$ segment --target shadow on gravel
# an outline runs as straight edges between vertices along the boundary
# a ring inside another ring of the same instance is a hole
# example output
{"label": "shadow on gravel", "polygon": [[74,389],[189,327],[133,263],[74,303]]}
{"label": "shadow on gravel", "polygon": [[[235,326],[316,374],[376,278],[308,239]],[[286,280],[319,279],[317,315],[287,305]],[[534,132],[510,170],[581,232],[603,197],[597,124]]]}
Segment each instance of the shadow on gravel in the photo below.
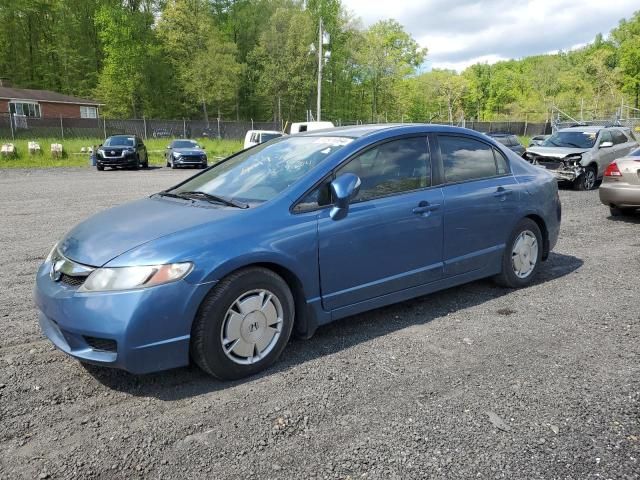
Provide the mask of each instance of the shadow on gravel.
{"label": "shadow on gravel", "polygon": [[105,172],[127,171],[128,172],[132,171],[141,172],[158,170],[163,168],[163,166],[159,165],[149,165],[149,166],[145,168],[141,168],[137,170],[130,169],[116,168],[106,167],[104,171]]}
{"label": "shadow on gravel", "polygon": [[[424,324],[453,312],[472,307],[509,294],[511,290],[496,286],[490,279],[469,283],[463,287],[456,287],[340,320],[319,329],[311,340],[292,340],[278,362],[266,371],[246,379],[233,382],[223,382],[213,379],[194,366],[138,376],[117,370],[89,365],[83,365],[93,377],[107,387],[137,396],[148,396],[168,401],[177,400],[225,389],[245,383],[258,381],[262,378],[284,371],[310,360],[335,353],[353,346],[413,325]],[[583,260],[572,256],[552,253],[539,272],[534,286],[558,279],[575,271],[583,265]],[[513,315],[519,313],[515,304],[512,308],[502,308],[495,311],[496,315]]]}
{"label": "shadow on gravel", "polygon": [[640,210],[623,216],[611,216],[607,217],[607,220],[615,222],[619,222],[635,224],[640,224]]}

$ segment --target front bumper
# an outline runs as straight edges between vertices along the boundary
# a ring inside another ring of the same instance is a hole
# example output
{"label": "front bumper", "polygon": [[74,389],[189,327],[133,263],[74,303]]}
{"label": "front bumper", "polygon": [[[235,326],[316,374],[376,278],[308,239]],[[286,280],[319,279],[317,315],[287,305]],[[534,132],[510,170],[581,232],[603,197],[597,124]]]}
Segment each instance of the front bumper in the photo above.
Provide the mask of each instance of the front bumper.
{"label": "front bumper", "polygon": [[599,189],[599,193],[600,199],[603,204],[608,206],[625,207],[636,207],[640,208],[640,185],[633,185],[626,183],[613,181],[615,182],[603,182]]}
{"label": "front bumper", "polygon": [[205,157],[192,156],[192,157],[187,156],[183,156],[179,158],[173,158],[173,164],[177,166],[207,166],[207,158]]}
{"label": "front bumper", "polygon": [[584,167],[578,165],[570,167],[565,166],[555,169],[546,169],[555,176],[558,181],[563,181],[574,182],[584,171]]}
{"label": "front bumper", "polygon": [[189,364],[189,346],[191,325],[201,301],[212,287],[213,283],[194,285],[185,280],[150,288],[115,292],[87,293],[78,292],[77,288],[53,281],[49,275],[50,264],[46,261],[38,271],[34,295],[36,304],[40,312],[39,322],[43,332],[58,349],[82,361],[99,365],[114,367],[138,374],[153,372],[183,366]]}
{"label": "front bumper", "polygon": [[96,157],[96,166],[113,167],[131,167],[137,165],[138,161],[135,154],[126,154],[128,155],[117,157],[109,157],[98,155]]}

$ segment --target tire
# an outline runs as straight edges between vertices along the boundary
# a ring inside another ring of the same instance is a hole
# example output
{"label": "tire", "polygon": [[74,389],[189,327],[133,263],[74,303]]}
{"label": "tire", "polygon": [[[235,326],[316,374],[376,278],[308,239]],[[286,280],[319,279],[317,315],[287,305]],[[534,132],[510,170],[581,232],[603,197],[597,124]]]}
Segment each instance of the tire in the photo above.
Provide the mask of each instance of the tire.
{"label": "tire", "polygon": [[97,170],[100,171],[104,171],[104,166],[98,166],[100,165],[96,166]]}
{"label": "tire", "polygon": [[628,216],[633,215],[636,209],[634,208],[624,208],[612,206],[610,208],[610,213],[612,217]]}
{"label": "tire", "polygon": [[[502,261],[502,271],[493,278],[498,285],[509,288],[520,288],[528,286],[534,278],[538,270],[542,260],[543,246],[543,239],[538,225],[532,219],[524,218],[518,224],[510,236],[507,242]],[[519,241],[529,242],[534,236],[537,248],[532,252],[533,248],[521,250],[522,255],[517,255],[516,250]],[[533,265],[529,264],[530,270],[521,268],[518,274],[518,269],[523,266],[523,262],[530,261],[535,256],[535,262]]]}
{"label": "tire", "polygon": [[585,171],[574,181],[574,189],[581,191],[585,191],[592,190],[597,188],[597,170],[593,166],[585,167]]}
{"label": "tire", "polygon": [[277,360],[288,342],[293,328],[295,311],[293,296],[285,281],[271,270],[259,267],[253,267],[237,271],[224,278],[207,296],[200,307],[192,328],[191,343],[191,357],[203,371],[222,380],[233,380],[252,375],[265,369]]}
{"label": "tire", "polygon": [[171,169],[175,169],[177,168],[173,161],[170,162],[170,167]]}

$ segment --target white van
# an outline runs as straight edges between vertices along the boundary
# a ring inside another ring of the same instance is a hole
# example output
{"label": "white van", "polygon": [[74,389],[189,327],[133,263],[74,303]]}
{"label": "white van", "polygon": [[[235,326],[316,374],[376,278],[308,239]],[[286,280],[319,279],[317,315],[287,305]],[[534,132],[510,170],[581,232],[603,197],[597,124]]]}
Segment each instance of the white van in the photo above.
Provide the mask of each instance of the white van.
{"label": "white van", "polygon": [[334,124],[329,121],[316,121],[314,122],[304,122],[292,123],[290,129],[290,134],[294,134],[302,132],[332,128],[334,128]]}
{"label": "white van", "polygon": [[272,139],[277,138],[283,136],[282,132],[275,131],[261,130],[250,130],[245,134],[244,145],[244,149],[263,143]]}

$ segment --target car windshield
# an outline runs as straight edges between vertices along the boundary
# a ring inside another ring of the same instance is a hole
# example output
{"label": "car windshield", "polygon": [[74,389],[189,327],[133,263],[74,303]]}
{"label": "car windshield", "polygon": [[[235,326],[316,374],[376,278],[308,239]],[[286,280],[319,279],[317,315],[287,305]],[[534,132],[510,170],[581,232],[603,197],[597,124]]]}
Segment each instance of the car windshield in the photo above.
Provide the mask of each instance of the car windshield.
{"label": "car windshield", "polygon": [[586,148],[584,149],[592,148],[596,142],[597,132],[565,131],[559,131],[543,142],[542,146],[547,147]]}
{"label": "car windshield", "polygon": [[305,174],[331,154],[339,150],[351,142],[352,138],[340,137],[313,137],[293,137],[285,138],[244,151],[234,156],[171,191],[176,194],[196,191],[244,202],[251,203],[268,201],[297,181]]}
{"label": "car windshield", "polygon": [[135,138],[128,136],[114,136],[106,139],[103,145],[112,147],[117,146],[125,146],[130,147],[135,145]]}
{"label": "car windshield", "polygon": [[172,144],[172,148],[180,149],[181,148],[199,148],[198,144],[194,141],[187,140],[184,140],[180,141],[174,141]]}

